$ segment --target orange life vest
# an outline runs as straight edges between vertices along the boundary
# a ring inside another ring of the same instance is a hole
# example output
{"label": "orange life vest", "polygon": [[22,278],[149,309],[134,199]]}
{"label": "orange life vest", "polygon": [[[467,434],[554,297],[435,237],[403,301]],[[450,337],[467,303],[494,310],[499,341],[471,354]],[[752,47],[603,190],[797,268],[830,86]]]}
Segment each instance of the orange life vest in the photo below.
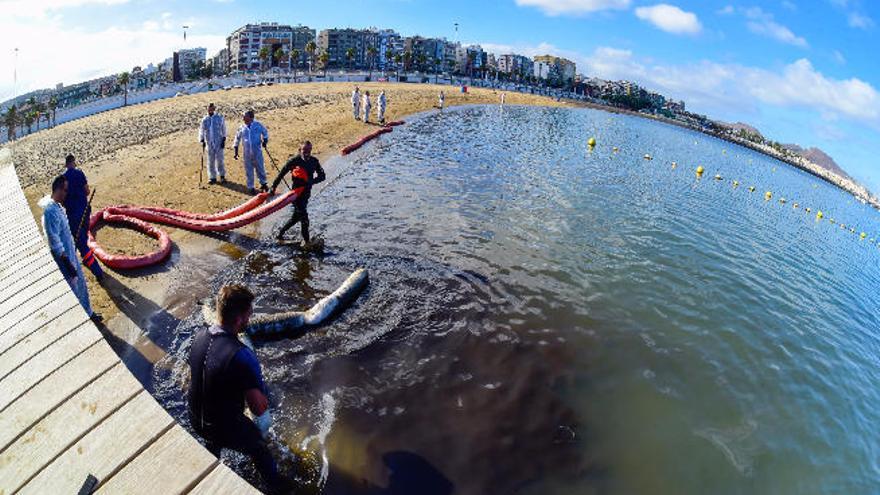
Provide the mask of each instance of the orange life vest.
{"label": "orange life vest", "polygon": [[[309,175],[307,171],[302,166],[297,166],[291,171],[291,175],[292,179],[309,180]],[[305,185],[300,187],[294,188],[294,193],[295,191],[297,195],[301,195],[305,189]]]}

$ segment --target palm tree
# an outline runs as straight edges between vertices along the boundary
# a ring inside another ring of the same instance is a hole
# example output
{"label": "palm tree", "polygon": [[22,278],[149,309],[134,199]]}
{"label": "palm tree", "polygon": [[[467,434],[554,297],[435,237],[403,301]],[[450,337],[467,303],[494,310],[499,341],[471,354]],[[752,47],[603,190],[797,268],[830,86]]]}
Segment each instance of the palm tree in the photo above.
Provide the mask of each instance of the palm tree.
{"label": "palm tree", "polygon": [[403,58],[404,70],[411,70],[411,68],[412,60],[413,56],[411,51],[405,51],[403,55]]}
{"label": "palm tree", "polygon": [[421,52],[417,55],[418,67],[423,73],[425,70],[425,66],[427,62],[427,55],[423,52]]}
{"label": "palm tree", "polygon": [[290,64],[293,68],[294,76],[294,82],[296,81],[297,73],[297,68],[300,62],[300,51],[294,48],[293,50],[289,52],[290,60]]}
{"label": "palm tree", "polygon": [[399,83],[399,77],[401,65],[403,59],[403,55],[399,53],[395,54],[394,53],[393,59],[395,64],[396,74]]}
{"label": "palm tree", "polygon": [[351,63],[354,58],[356,53],[354,48],[349,47],[351,48],[346,49],[345,56],[349,64],[349,70],[351,70]]}
{"label": "palm tree", "polygon": [[432,59],[432,63],[435,74],[435,83],[436,85],[439,81],[439,74],[441,71],[441,66],[442,60],[436,57]]}
{"label": "palm tree", "polygon": [[37,102],[34,108],[36,114],[36,118],[37,130],[39,130],[40,126],[40,122],[41,118],[45,117],[47,124],[48,129],[48,121],[49,117],[46,111],[46,107],[45,103],[41,102]]}
{"label": "palm tree", "polygon": [[305,51],[308,53],[310,60],[309,72],[311,73],[315,64],[315,54],[317,50],[317,44],[313,41],[309,41],[305,47]]}
{"label": "palm tree", "polygon": [[388,66],[393,59],[394,57],[394,53],[392,49],[388,48],[385,52],[385,65],[384,69],[387,74],[388,70]]}
{"label": "palm tree", "polygon": [[24,115],[23,121],[25,126],[27,127],[27,134],[31,134],[32,126],[36,117],[36,112],[32,110],[28,110]]}
{"label": "palm tree", "polygon": [[283,49],[282,48],[278,48],[273,52],[272,57],[276,65],[285,57],[285,53]]}
{"label": "palm tree", "polygon": [[267,46],[263,46],[259,51],[259,57],[261,61],[261,71],[265,72],[265,62],[269,59],[270,55],[270,48]]}
{"label": "palm tree", "polygon": [[130,76],[129,72],[123,72],[118,75],[117,82],[122,86],[124,93],[124,105],[122,106],[127,106],[127,97],[128,87],[130,80]]}
{"label": "palm tree", "polygon": [[15,105],[11,105],[3,117],[3,122],[7,129],[7,137],[8,141],[13,141],[16,135],[15,130],[15,126],[17,125],[19,118],[16,107]]}
{"label": "palm tree", "polygon": [[366,51],[367,51],[369,69],[368,78],[371,79],[372,72],[374,63],[378,50],[375,46],[369,46]]}
{"label": "palm tree", "polygon": [[52,124],[53,128],[56,124],[56,111],[58,106],[58,102],[57,97],[53,95],[50,99],[48,103],[48,108],[51,113]]}
{"label": "palm tree", "polygon": [[319,56],[319,62],[321,63],[323,70],[323,74],[326,79],[326,77],[329,59],[329,55],[327,51],[322,51],[322,52]]}

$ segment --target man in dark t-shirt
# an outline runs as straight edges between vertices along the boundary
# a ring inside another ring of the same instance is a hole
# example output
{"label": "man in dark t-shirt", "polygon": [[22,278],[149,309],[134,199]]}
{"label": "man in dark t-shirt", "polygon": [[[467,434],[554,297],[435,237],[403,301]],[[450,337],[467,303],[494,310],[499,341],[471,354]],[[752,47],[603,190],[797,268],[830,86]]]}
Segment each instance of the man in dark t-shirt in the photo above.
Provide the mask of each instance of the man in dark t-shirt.
{"label": "man in dark t-shirt", "polygon": [[68,193],[63,205],[67,214],[69,227],[73,237],[76,249],[80,254],[84,265],[89,268],[99,282],[103,280],[104,273],[93,252],[88,248],[87,239],[89,218],[91,214],[91,209],[88,204],[88,198],[90,190],[86,176],[77,166],[75,156],[69,153],[64,161],[66,169],[63,175],[67,179]]}
{"label": "man in dark t-shirt", "polygon": [[270,193],[274,195],[279,184],[287,174],[291,174],[293,189],[302,188],[301,192],[293,204],[294,211],[291,217],[279,231],[277,239],[281,240],[286,232],[298,222],[301,222],[301,232],[304,243],[308,245],[310,241],[309,230],[309,220],[307,208],[311,194],[312,186],[325,180],[326,175],[317,158],[311,155],[312,145],[310,141],[305,141],[300,148],[300,154],[289,159],[282,168],[273,182]]}
{"label": "man in dark t-shirt", "polygon": [[[284,492],[285,483],[280,477],[276,463],[268,449],[265,437],[271,422],[266,389],[255,353],[240,341],[237,335],[244,331],[252,314],[253,295],[246,287],[239,285],[228,285],[223,287],[217,297],[217,315],[219,324],[199,331],[194,336],[190,350],[191,387],[189,394],[189,412],[193,427],[206,441],[206,447],[218,457],[224,447],[250,456],[261,476],[272,492]],[[243,414],[246,405],[255,419],[251,420]]]}

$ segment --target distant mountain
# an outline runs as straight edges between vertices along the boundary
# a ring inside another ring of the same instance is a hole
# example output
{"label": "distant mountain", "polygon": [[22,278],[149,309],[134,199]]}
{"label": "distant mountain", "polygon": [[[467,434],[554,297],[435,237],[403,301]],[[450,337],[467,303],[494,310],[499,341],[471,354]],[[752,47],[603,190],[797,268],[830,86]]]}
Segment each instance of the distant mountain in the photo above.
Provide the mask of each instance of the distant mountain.
{"label": "distant mountain", "polygon": [[851,180],[853,180],[835,161],[834,159],[819,148],[813,147],[805,149],[798,145],[794,144],[783,144],[784,147],[798,154],[813,163],[841,177]]}
{"label": "distant mountain", "polygon": [[756,128],[750,125],[740,122],[731,123],[721,122],[720,124],[725,127],[732,130],[736,131],[743,130],[749,133],[754,134],[763,139],[764,138],[760,131]]}

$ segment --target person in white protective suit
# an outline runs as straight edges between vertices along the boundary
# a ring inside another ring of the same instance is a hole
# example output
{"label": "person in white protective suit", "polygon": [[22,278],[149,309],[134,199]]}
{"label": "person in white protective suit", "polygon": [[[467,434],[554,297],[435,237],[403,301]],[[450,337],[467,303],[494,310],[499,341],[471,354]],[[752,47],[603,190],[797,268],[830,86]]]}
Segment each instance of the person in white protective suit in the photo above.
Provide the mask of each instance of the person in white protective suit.
{"label": "person in white protective suit", "polygon": [[439,106],[438,108],[442,111],[444,107],[445,100],[445,96],[443,91],[440,91],[439,94]]}
{"label": "person in white protective suit", "polygon": [[351,98],[351,102],[353,114],[355,120],[359,120],[360,116],[360,105],[361,101],[359,89],[360,88],[356,87],[352,93]]}
{"label": "person in white protective suit", "polygon": [[363,119],[364,123],[369,123],[369,115],[371,111],[371,106],[370,95],[369,91],[365,91],[362,99],[363,113]]}
{"label": "person in white protective suit", "polygon": [[248,110],[243,115],[243,124],[239,129],[235,137],[233,145],[234,149],[234,160],[239,158],[239,145],[242,145],[244,166],[249,193],[254,196],[256,192],[254,186],[254,171],[261,184],[261,191],[268,192],[267,178],[264,167],[263,149],[267,146],[269,135],[265,126],[254,118],[254,110]]}
{"label": "person in white protective suit", "polygon": [[216,184],[218,175],[221,183],[225,183],[224,151],[227,133],[225,121],[224,117],[216,112],[215,103],[210,103],[207,108],[207,115],[202,119],[199,131],[199,140],[202,146],[203,150],[207,151],[207,156],[208,160],[207,165],[209,177],[209,184]]}
{"label": "person in white protective suit", "polygon": [[52,256],[64,278],[79,301],[86,314],[96,323],[102,321],[102,317],[91,308],[85,277],[83,273],[81,264],[77,262],[74,240],[71,233],[66,212],[62,205],[67,195],[67,180],[62,174],[53,180],[51,194],[39,200],[38,205],[43,209],[42,222],[43,231]]}
{"label": "person in white protective suit", "polygon": [[385,91],[384,90],[380,92],[377,98],[377,111],[378,121],[381,125],[385,123],[386,99]]}

